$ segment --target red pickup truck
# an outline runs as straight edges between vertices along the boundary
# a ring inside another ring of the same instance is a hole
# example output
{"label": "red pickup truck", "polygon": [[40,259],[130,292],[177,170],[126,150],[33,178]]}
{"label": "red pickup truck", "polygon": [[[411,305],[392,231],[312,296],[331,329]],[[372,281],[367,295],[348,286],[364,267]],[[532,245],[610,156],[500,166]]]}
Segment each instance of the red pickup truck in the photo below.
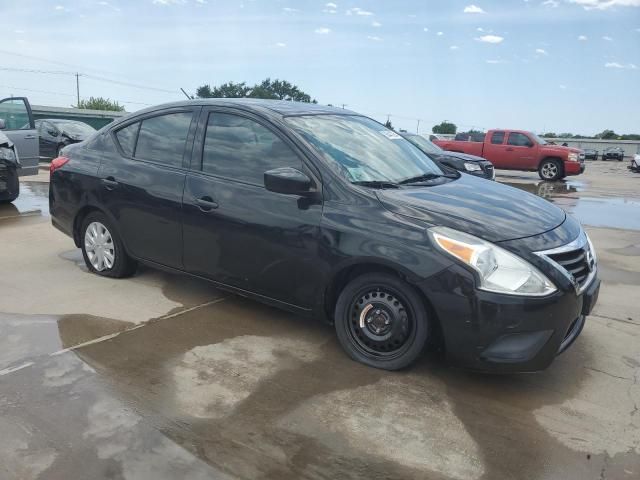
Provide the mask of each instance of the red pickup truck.
{"label": "red pickup truck", "polygon": [[532,132],[517,130],[496,129],[489,131],[484,135],[468,135],[464,139],[448,140],[434,140],[435,143],[445,150],[464,153],[479,156],[491,161],[496,169],[531,171],[537,171],[543,180],[555,180],[571,175],[578,175],[584,172],[585,166],[583,152],[579,149],[550,144]]}

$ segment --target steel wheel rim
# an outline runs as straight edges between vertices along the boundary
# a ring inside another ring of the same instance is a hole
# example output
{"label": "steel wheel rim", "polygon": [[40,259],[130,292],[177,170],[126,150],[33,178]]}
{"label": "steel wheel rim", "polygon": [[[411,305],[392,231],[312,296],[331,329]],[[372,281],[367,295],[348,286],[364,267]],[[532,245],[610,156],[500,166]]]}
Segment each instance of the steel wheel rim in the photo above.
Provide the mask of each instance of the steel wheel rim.
{"label": "steel wheel rim", "polygon": [[410,306],[404,297],[396,292],[385,287],[366,287],[356,294],[350,306],[347,331],[352,343],[362,354],[379,359],[389,360],[399,357],[407,351],[416,335],[416,329],[415,316]]}
{"label": "steel wheel rim", "polygon": [[97,271],[104,271],[112,268],[115,262],[115,248],[112,237],[106,226],[99,222],[93,222],[86,228],[84,239],[85,252],[93,268]]}
{"label": "steel wheel rim", "polygon": [[557,175],[558,171],[558,167],[555,164],[551,163],[547,163],[543,165],[542,169],[542,173],[545,178],[549,179],[553,178]]}

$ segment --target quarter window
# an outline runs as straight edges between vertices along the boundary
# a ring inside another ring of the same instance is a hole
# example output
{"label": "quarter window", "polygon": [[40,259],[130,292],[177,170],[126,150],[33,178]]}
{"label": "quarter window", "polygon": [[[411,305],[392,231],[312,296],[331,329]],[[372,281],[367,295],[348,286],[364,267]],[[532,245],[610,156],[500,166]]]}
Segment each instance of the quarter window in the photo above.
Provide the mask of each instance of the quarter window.
{"label": "quarter window", "polygon": [[118,142],[125,154],[130,157],[133,157],[137,135],[140,124],[140,122],[136,122],[119,130],[117,130],[115,134]]}
{"label": "quarter window", "polygon": [[531,145],[532,143],[528,136],[521,133],[515,132],[510,132],[508,139],[508,145],[519,146],[527,147]]}
{"label": "quarter window", "polygon": [[161,115],[142,120],[134,153],[135,158],[149,160],[176,167],[182,166],[184,152],[193,112],[181,112]]}
{"label": "quarter window", "polygon": [[203,151],[202,168],[204,172],[259,185],[264,185],[264,172],[276,168],[285,167],[302,168],[302,163],[298,156],[277,136],[265,127],[250,119],[232,114],[218,113],[210,113],[208,120]]}
{"label": "quarter window", "polygon": [[494,144],[502,144],[504,140],[505,134],[505,132],[501,131],[497,132],[493,132],[491,139],[491,143]]}

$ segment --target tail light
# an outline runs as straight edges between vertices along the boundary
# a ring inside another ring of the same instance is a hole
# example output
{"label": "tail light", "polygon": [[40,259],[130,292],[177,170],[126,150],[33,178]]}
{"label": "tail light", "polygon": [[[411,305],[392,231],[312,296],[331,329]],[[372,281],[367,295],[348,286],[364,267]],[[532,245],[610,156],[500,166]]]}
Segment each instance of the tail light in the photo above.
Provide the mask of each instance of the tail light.
{"label": "tail light", "polygon": [[52,160],[51,164],[50,165],[50,175],[52,175],[54,171],[55,171],[63,166],[69,161],[68,157],[61,156]]}

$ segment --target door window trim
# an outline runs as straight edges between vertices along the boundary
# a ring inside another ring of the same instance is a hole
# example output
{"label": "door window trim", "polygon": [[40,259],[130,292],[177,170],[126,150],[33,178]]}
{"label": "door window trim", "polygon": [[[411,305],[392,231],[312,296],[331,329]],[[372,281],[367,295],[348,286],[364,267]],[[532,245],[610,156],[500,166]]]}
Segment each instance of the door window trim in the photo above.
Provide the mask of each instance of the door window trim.
{"label": "door window trim", "polygon": [[289,147],[294,154],[301,162],[302,171],[311,177],[312,183],[312,191],[318,192],[322,190],[322,185],[321,176],[315,166],[309,166],[310,162],[302,150],[286,134],[266,120],[250,112],[231,107],[217,106],[205,107],[201,110],[193,148],[192,161],[189,167],[190,172],[205,176],[241,184],[248,185],[265,189],[264,183],[260,184],[250,181],[224,176],[209,172],[203,171],[204,149],[206,132],[208,124],[209,116],[216,113],[223,114],[235,115],[255,122],[269,131]]}

